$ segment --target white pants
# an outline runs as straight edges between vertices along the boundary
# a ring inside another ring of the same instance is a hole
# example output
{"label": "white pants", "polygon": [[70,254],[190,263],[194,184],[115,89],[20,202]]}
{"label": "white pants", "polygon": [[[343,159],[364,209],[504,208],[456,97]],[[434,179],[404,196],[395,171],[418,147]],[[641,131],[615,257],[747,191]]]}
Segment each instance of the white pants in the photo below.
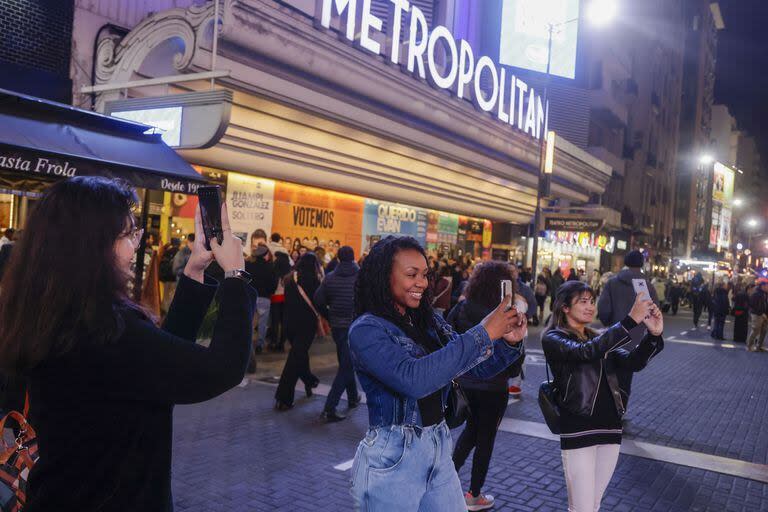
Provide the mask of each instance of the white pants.
{"label": "white pants", "polygon": [[603,495],[610,481],[617,464],[620,448],[619,444],[608,444],[561,451],[568,494],[569,512],[598,512]]}

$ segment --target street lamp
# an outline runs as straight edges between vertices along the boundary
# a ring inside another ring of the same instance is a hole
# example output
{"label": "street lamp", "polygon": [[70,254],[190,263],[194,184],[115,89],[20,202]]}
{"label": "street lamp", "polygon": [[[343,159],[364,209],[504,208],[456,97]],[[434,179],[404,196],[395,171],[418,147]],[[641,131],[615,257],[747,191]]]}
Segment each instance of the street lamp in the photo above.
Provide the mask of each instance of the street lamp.
{"label": "street lamp", "polygon": [[736,207],[741,207],[744,203],[743,199],[739,198],[735,198],[733,201],[733,206]]}
{"label": "street lamp", "polygon": [[[539,228],[541,213],[541,197],[549,195],[551,175],[553,164],[555,137],[554,132],[547,132],[540,138],[540,154],[539,171],[534,218],[534,227],[531,266],[534,284],[537,275]],[[617,12],[616,0],[593,0],[587,8],[585,17],[595,26],[605,26],[614,18]],[[578,22],[580,18],[575,18],[563,22],[547,24],[548,33],[547,56],[543,97],[543,103],[545,110],[545,126],[549,126],[548,121],[549,114],[548,97],[548,89],[551,76],[552,48],[554,31],[574,22]]]}
{"label": "street lamp", "polygon": [[713,163],[714,162],[714,158],[709,154],[705,154],[701,156],[699,160],[702,165],[709,165]]}

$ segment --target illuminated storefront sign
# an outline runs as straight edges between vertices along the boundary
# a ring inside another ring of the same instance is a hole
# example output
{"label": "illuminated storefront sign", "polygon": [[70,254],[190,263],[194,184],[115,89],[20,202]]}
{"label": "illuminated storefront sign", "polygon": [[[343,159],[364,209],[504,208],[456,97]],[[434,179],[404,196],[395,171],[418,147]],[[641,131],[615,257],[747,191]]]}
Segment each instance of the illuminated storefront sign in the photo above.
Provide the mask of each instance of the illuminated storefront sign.
{"label": "illuminated storefront sign", "polygon": [[605,252],[614,253],[616,242],[614,237],[602,234],[582,232],[545,231],[544,239],[549,242],[554,242],[572,245],[583,248],[594,248],[607,251]]}
{"label": "illuminated storefront sign", "polygon": [[[406,0],[390,0],[388,27],[384,47],[374,35],[382,32],[383,20],[371,13],[371,0],[316,0],[315,27],[330,30],[334,14],[340,18],[340,36],[366,51],[378,56],[382,55],[387,62],[401,67],[405,72],[427,81],[434,87],[450,91],[458,98],[470,98],[478,109],[491,114],[501,122],[511,125],[537,139],[546,130],[545,109],[540,95],[524,81],[514,75],[508,75],[506,68],[500,66],[487,56],[476,56],[467,40],[456,40],[447,27],[437,25],[430,31],[423,11]],[[481,86],[482,81],[487,81],[491,91],[485,92]],[[401,33],[404,19],[405,33]]]}

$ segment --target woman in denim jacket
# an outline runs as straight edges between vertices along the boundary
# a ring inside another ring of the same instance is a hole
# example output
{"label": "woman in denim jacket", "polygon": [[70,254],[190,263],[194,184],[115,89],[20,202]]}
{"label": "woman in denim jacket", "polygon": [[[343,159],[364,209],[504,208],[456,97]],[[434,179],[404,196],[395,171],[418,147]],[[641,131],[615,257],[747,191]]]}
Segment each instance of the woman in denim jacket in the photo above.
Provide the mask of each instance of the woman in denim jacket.
{"label": "woman in denim jacket", "polygon": [[452,461],[453,442],[444,417],[449,386],[452,380],[466,373],[482,378],[489,378],[504,370],[520,356],[520,349],[511,346],[523,338],[526,328],[525,317],[509,306],[509,297],[479,324],[460,336],[438,315],[433,312],[429,295],[429,270],[424,250],[414,238],[390,236],[378,242],[364,261],[356,285],[355,295],[356,319],[350,329],[349,341],[354,365],[366,394],[369,414],[369,430],[357,449],[352,470],[352,493],[355,510],[370,512],[398,510],[404,512],[463,512],[467,510],[460,482]]}

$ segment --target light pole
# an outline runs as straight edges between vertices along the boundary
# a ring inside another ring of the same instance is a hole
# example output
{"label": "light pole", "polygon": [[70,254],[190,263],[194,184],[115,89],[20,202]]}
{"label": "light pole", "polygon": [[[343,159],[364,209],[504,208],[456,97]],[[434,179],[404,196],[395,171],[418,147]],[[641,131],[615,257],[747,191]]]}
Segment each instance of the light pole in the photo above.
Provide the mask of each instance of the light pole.
{"label": "light pole", "polygon": [[[549,133],[545,128],[545,132],[540,139],[540,156],[536,200],[534,215],[534,223],[531,265],[532,283],[535,284],[538,273],[537,266],[538,262],[539,230],[541,219],[541,199],[549,195],[551,182],[551,167],[547,173],[548,155],[550,160],[549,167],[554,154],[554,147],[547,149],[547,144],[554,145],[554,136],[550,137]],[[548,91],[551,74],[551,70],[553,35],[555,30],[571,23],[578,21],[582,18],[579,17],[558,23],[547,23],[548,32],[547,55],[543,101],[545,112],[545,127],[549,126],[548,122],[549,116]],[[599,26],[606,25],[615,16],[616,10],[615,0],[593,0],[587,11],[587,16],[594,25]]]}

